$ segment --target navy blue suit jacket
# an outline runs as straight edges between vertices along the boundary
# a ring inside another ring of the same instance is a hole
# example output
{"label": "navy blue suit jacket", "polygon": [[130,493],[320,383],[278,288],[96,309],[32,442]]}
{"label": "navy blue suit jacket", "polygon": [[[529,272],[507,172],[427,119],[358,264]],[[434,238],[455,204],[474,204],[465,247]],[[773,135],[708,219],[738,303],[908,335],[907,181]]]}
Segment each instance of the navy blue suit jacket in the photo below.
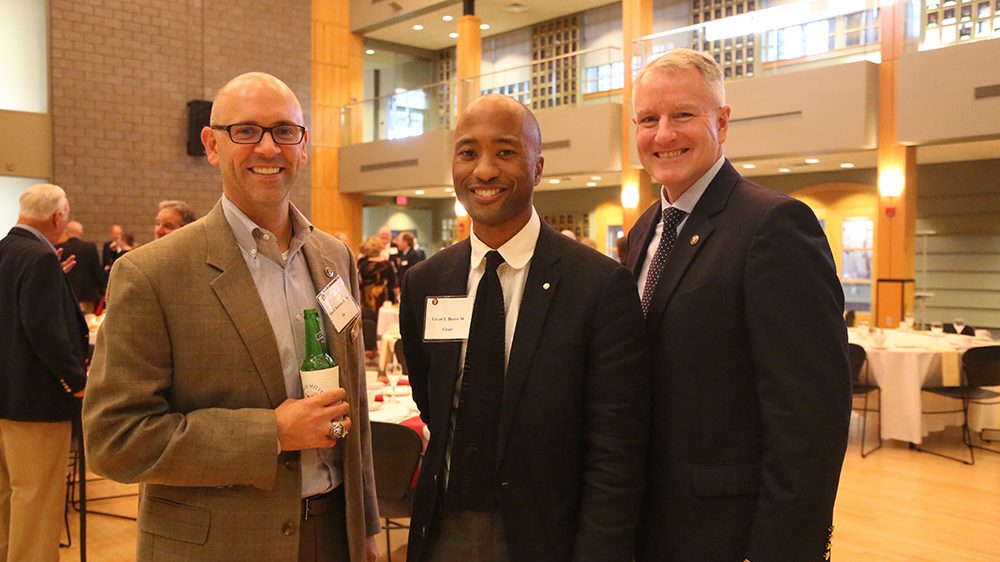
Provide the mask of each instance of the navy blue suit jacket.
{"label": "navy blue suit jacket", "polygon": [[0,357],[4,358],[0,380],[0,418],[16,421],[47,422],[71,420],[79,411],[79,400],[71,395],[85,387],[85,360],[88,349],[88,331],[76,300],[56,256],[46,244],[29,231],[15,226],[0,244],[0,326],[6,335],[0,339]]}

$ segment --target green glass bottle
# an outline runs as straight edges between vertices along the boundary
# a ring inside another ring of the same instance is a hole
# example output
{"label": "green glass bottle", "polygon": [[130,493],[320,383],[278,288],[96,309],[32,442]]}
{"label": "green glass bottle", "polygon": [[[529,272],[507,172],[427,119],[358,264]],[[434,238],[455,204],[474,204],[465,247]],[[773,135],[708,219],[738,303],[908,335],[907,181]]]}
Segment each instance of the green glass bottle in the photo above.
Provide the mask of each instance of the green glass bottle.
{"label": "green glass bottle", "polygon": [[323,333],[320,329],[320,322],[319,311],[315,309],[305,309],[303,313],[305,325],[306,356],[300,369],[300,375],[304,396],[308,397],[323,391],[340,387],[339,380],[339,367],[337,363],[325,350]]}

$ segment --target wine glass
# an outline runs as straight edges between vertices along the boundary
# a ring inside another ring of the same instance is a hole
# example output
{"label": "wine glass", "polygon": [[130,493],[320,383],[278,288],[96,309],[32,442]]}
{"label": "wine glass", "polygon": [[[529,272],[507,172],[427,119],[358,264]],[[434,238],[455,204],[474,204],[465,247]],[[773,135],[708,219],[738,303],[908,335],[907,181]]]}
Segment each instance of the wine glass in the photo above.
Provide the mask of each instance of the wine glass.
{"label": "wine glass", "polygon": [[937,337],[943,335],[943,324],[940,322],[931,322],[930,327],[930,331],[933,336]]}
{"label": "wine glass", "polygon": [[966,322],[964,318],[956,318],[952,321],[957,335],[962,335],[963,332],[966,326]]}
{"label": "wine glass", "polygon": [[391,396],[390,401],[394,402],[398,401],[396,397],[396,387],[402,375],[402,366],[394,361],[386,367],[386,375],[389,381],[391,388]]}

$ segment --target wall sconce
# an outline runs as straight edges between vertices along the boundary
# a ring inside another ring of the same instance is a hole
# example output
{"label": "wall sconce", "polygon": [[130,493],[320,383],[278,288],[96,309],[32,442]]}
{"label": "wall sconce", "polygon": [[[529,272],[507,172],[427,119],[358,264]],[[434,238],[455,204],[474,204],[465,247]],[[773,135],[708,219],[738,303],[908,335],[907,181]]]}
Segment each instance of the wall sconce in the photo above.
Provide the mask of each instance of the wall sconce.
{"label": "wall sconce", "polygon": [[456,217],[463,218],[468,216],[468,213],[462,204],[456,199],[454,206],[454,209]]}
{"label": "wall sconce", "polygon": [[890,218],[895,217],[896,208],[894,203],[895,199],[900,196],[904,188],[905,183],[905,179],[901,170],[895,169],[886,169],[881,172],[879,176],[878,185],[879,191],[881,196],[887,199],[885,210],[886,216]]}
{"label": "wall sconce", "polygon": [[628,209],[637,209],[639,202],[639,196],[638,185],[633,182],[628,182],[623,184],[621,194],[621,200],[623,208]]}

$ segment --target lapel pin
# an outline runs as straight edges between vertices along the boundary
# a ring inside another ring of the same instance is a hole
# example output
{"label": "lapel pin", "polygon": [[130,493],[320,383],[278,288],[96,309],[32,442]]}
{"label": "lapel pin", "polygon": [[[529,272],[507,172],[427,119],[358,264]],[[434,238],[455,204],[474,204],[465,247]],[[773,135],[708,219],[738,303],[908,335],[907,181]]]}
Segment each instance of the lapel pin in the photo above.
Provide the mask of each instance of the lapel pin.
{"label": "lapel pin", "polygon": [[550,283],[546,282],[542,285],[543,290],[547,290],[551,287]]}
{"label": "lapel pin", "polygon": [[692,236],[690,240],[690,244],[693,246],[697,244],[700,240],[700,236],[696,234]]}
{"label": "lapel pin", "polygon": [[332,278],[334,277],[334,274],[333,270],[329,267],[325,267],[324,271],[327,277]]}

